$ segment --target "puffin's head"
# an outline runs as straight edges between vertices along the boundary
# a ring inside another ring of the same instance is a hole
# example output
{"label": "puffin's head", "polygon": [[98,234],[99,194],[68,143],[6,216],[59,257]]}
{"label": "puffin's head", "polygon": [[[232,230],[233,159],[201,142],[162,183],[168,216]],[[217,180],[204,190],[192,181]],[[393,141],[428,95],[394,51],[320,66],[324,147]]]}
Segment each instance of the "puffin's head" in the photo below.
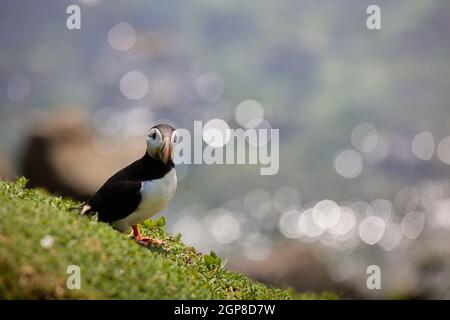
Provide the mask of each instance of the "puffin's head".
{"label": "puffin's head", "polygon": [[163,124],[159,124],[151,128],[146,138],[147,142],[147,153],[152,157],[161,161],[165,164],[172,160],[173,150],[174,145],[177,141],[178,137],[175,129],[169,125]]}

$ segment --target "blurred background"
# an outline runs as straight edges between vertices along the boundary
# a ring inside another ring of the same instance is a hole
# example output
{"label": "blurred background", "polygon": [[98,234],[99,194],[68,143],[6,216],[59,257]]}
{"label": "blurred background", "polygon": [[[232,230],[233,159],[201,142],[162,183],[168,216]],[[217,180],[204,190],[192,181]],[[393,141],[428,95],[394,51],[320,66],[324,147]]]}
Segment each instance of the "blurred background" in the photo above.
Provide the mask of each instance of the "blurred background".
{"label": "blurred background", "polygon": [[[450,49],[450,3],[446,1],[400,0],[394,1],[328,0],[228,1],[93,0],[49,1],[3,0],[0,5],[0,176],[7,180],[25,174],[33,186],[47,188],[50,192],[81,200],[93,194],[109,176],[144,153],[146,132],[159,121],[192,130],[194,121],[224,120],[230,128],[271,128],[280,129],[280,172],[273,176],[260,176],[257,165],[178,165],[179,186],[174,200],[164,212],[169,233],[181,233],[184,241],[203,252],[215,251],[227,261],[227,267],[269,284],[311,291],[333,290],[351,298],[450,298]],[[72,3],[81,7],[81,30],[66,29],[66,7]],[[366,9],[371,3],[381,6],[382,30],[368,30]],[[381,290],[366,289],[367,267],[374,264],[380,266],[382,274]]]}

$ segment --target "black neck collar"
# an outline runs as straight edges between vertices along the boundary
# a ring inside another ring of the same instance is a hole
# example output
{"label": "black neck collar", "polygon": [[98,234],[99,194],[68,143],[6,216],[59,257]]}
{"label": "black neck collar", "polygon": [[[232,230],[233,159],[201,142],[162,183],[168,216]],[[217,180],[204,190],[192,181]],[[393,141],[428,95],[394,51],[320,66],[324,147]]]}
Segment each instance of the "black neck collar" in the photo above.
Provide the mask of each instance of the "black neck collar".
{"label": "black neck collar", "polygon": [[170,159],[167,164],[165,164],[160,160],[150,156],[146,151],[144,155],[141,159],[144,163],[146,165],[156,167],[163,169],[165,169],[168,171],[172,168],[174,168],[174,164],[172,160]]}

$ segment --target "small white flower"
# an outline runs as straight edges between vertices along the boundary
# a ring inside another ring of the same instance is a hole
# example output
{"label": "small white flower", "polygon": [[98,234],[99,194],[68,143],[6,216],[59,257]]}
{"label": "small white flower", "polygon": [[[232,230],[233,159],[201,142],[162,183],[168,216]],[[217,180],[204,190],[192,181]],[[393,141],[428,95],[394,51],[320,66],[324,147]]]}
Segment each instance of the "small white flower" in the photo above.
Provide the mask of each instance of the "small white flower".
{"label": "small white flower", "polygon": [[50,249],[53,245],[54,243],[54,239],[51,235],[47,235],[43,237],[40,242],[41,246],[46,249]]}

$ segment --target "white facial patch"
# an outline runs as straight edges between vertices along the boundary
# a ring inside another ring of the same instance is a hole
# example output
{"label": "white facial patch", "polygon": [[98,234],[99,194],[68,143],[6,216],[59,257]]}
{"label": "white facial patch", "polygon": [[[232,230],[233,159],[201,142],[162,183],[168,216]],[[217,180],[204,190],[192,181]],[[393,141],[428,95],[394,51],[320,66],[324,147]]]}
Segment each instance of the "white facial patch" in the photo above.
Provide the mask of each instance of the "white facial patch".
{"label": "white facial patch", "polygon": [[158,153],[161,148],[163,141],[162,135],[159,129],[155,128],[152,128],[147,136],[146,141],[147,139],[147,151],[149,155],[155,158],[157,158]]}

